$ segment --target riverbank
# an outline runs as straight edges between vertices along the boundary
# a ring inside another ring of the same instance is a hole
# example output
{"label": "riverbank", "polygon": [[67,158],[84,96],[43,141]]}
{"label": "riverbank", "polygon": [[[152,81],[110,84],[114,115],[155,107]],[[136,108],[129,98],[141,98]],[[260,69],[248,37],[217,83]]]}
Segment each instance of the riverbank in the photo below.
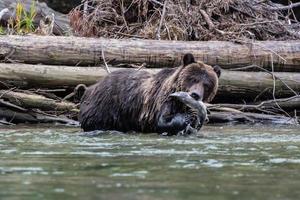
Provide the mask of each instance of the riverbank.
{"label": "riverbank", "polygon": [[[299,23],[296,15],[287,14],[286,10],[292,11],[297,9],[298,3],[292,4],[288,7],[269,2],[239,1],[204,1],[200,4],[194,2],[177,4],[172,1],[167,1],[163,4],[157,1],[139,2],[124,1],[123,3],[113,0],[104,5],[102,1],[96,2],[87,0],[70,12],[69,17],[51,10],[46,4],[27,0],[21,3],[6,1],[0,5],[0,35],[0,61],[0,124],[11,125],[21,123],[56,123],[77,124],[80,99],[86,87],[102,79],[110,73],[117,70],[127,68],[156,73],[163,68],[180,66],[184,53],[193,53],[196,59],[213,66],[218,64],[222,69],[217,95],[211,104],[206,104],[209,110],[210,123],[263,123],[298,124],[300,111],[300,47]],[[190,14],[197,16],[197,20],[190,21]],[[110,15],[105,9],[116,11]],[[178,25],[178,20],[183,22]],[[178,29],[174,29],[174,23]]]}
{"label": "riverbank", "polygon": [[[217,95],[212,104],[207,105],[210,112],[210,123],[222,123],[233,122],[297,124],[300,106],[300,98],[299,94],[300,88],[300,50],[297,48],[299,41],[288,42],[255,42],[251,44],[237,44],[230,42],[215,41],[207,42],[186,42],[139,40],[126,39],[120,40],[72,37],[38,36],[0,36],[0,42],[2,63],[0,63],[0,88],[1,100],[0,115],[2,119],[2,124],[55,122],[76,124],[77,116],[79,109],[79,103],[85,87],[95,83],[114,71],[124,68],[131,68],[152,73],[158,73],[164,67],[170,67],[179,66],[183,54],[187,52],[193,52],[197,60],[203,60],[210,65],[219,65],[224,68],[221,75]],[[270,50],[273,44],[282,44],[278,49],[274,48]],[[221,51],[217,47],[224,46]],[[237,53],[244,50],[244,54]],[[232,52],[236,52],[233,57]]]}

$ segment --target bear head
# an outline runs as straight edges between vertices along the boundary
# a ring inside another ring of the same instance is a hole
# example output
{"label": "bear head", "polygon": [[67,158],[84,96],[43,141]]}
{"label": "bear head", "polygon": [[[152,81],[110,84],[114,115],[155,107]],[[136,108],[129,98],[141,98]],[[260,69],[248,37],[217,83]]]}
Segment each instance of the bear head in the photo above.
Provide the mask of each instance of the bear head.
{"label": "bear head", "polygon": [[213,99],[216,94],[218,87],[218,79],[221,73],[221,69],[218,65],[213,67],[204,63],[199,61],[195,61],[195,57],[189,53],[184,55],[183,60],[183,65],[178,73],[177,82],[178,83],[177,90],[188,92],[196,101],[201,100],[204,102],[209,102]]}

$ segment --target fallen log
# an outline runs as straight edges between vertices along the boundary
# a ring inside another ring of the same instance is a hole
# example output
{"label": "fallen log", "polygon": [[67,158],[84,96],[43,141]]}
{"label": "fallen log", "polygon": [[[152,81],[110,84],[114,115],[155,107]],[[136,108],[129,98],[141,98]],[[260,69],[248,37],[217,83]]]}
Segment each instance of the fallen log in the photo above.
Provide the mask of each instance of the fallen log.
{"label": "fallen log", "polygon": [[186,53],[193,53],[196,58],[212,65],[218,64],[225,69],[232,68],[241,67],[255,64],[267,68],[274,66],[274,71],[289,71],[300,72],[300,41],[257,41],[250,43],[241,44],[237,43],[220,41],[207,41],[203,42],[187,41],[164,41],[132,39],[124,40],[97,38],[64,37],[42,36],[2,36],[0,39],[0,58],[5,60],[9,59],[27,63],[35,63],[69,65],[94,65],[99,63],[99,59],[102,60],[104,55],[109,64],[145,63],[150,67],[172,67],[181,64],[181,58]]}
{"label": "fallen log", "polygon": [[33,94],[29,94],[7,90],[0,90],[0,99],[3,99],[9,101],[9,102],[14,104],[23,108],[28,108],[32,109],[34,108],[47,111],[71,111],[75,109],[76,109],[76,105],[70,102],[62,101],[58,101],[44,97],[44,96]]}
{"label": "fallen log", "polygon": [[[223,70],[220,81],[218,94],[220,94],[216,99],[216,101],[225,102],[229,99],[222,99],[225,97],[231,98],[229,102],[234,102],[234,98],[241,99],[246,101],[250,101],[262,99],[270,99],[282,97],[288,97],[296,95],[299,95],[300,89],[300,73],[279,72],[277,73],[255,72],[247,72],[229,71]],[[273,90],[274,92],[274,98],[273,95]]]}
{"label": "fallen log", "polygon": [[1,120],[0,123],[4,125],[13,125],[14,122],[15,124],[22,123],[60,123],[65,124],[74,125],[78,126],[79,124],[77,121],[66,118],[42,114],[31,111],[25,112],[19,111],[4,107],[0,107],[0,118],[5,120]]}
{"label": "fallen log", "polygon": [[[73,88],[79,84],[91,85],[97,81],[103,79],[107,74],[106,70],[102,67],[78,67],[58,66],[40,65],[18,64],[8,64],[0,63],[0,87],[6,89],[6,85],[10,85],[22,88],[58,88],[69,87]],[[300,73],[278,72],[273,75],[278,78],[274,81],[272,74],[264,72],[244,72],[223,70],[220,79],[219,91],[216,99],[220,102],[224,102],[224,97],[229,98],[235,98],[240,101],[242,99],[247,100],[252,100],[260,95],[262,99],[265,98],[273,98],[273,87],[275,82],[275,95],[277,98],[282,97],[289,97],[299,94],[300,90]],[[161,69],[140,69],[153,73],[157,73]],[[110,67],[110,71],[115,71],[121,69],[119,68]]]}
{"label": "fallen log", "polygon": [[14,123],[8,122],[4,120],[0,120],[0,125],[16,125]]}
{"label": "fallen log", "polygon": [[222,109],[228,109],[226,108],[234,109],[245,112],[275,112],[275,113],[281,110],[288,111],[300,110],[300,95],[297,95],[292,97],[279,99],[265,101],[255,104],[208,104],[207,107],[212,110],[217,109],[217,110]]}
{"label": "fallen log", "polygon": [[275,115],[261,114],[255,113],[239,112],[241,113],[235,112],[211,112],[208,116],[209,119],[209,123],[213,124],[214,123],[251,123],[256,124],[254,123],[269,124],[296,125],[299,123],[296,119],[279,115]]}
{"label": "fallen log", "polygon": [[31,114],[14,110],[12,110],[8,108],[4,107],[0,107],[0,115],[1,119],[6,119],[4,120],[9,122],[16,123],[26,123],[24,122],[32,123],[36,123],[39,121],[36,118],[31,115]]}
{"label": "fallen log", "polygon": [[[98,67],[76,67],[60,66],[40,65],[18,64],[8,64],[0,63],[0,87],[6,89],[8,88],[4,85],[6,84],[22,88],[55,88],[74,87],[79,84],[83,84],[90,85],[94,83],[99,79],[101,79],[107,75],[107,73],[104,68]],[[111,71],[118,70],[117,68],[111,68]]]}

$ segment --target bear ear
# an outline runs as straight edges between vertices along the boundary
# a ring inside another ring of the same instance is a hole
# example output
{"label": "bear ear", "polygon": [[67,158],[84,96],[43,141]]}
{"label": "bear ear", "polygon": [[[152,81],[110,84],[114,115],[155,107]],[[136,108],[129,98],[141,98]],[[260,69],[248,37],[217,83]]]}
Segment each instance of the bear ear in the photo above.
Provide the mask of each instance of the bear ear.
{"label": "bear ear", "polygon": [[219,78],[221,74],[221,67],[217,65],[214,65],[213,68],[218,77]]}
{"label": "bear ear", "polygon": [[192,63],[195,63],[195,59],[193,55],[190,53],[188,53],[184,55],[183,60],[183,64],[184,66],[188,65]]}

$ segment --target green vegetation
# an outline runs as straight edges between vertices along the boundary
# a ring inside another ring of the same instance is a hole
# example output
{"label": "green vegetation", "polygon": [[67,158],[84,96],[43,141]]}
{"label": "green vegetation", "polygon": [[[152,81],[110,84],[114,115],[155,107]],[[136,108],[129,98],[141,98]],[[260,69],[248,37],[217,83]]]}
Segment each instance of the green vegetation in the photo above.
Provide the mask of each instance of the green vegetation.
{"label": "green vegetation", "polygon": [[19,2],[16,4],[15,13],[15,18],[9,20],[8,29],[6,30],[2,27],[0,27],[0,34],[8,34],[6,33],[13,34],[24,34],[31,33],[35,31],[34,20],[36,16],[37,12],[36,11],[36,6],[35,1],[33,1],[28,12],[21,2]]}
{"label": "green vegetation", "polygon": [[0,27],[0,35],[5,35],[5,31],[3,27],[1,25]]}

